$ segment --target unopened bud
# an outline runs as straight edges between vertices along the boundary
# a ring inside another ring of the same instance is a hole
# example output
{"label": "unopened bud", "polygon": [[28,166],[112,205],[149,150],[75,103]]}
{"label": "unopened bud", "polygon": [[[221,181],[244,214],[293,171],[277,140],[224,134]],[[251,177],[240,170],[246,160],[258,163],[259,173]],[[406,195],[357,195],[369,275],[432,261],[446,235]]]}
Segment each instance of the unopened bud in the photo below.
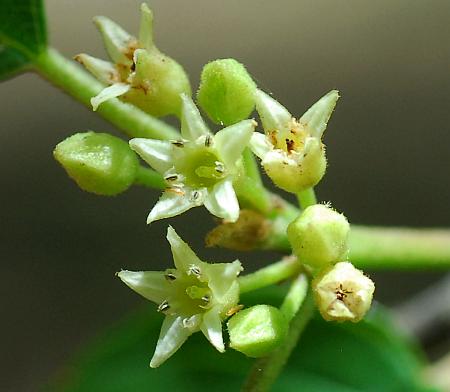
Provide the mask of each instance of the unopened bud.
{"label": "unopened bud", "polygon": [[234,349],[254,358],[265,356],[282,343],[286,337],[288,329],[288,323],[285,317],[280,310],[272,306],[266,305],[257,305],[241,311],[232,317],[227,324],[230,337],[230,346]]}
{"label": "unopened bud", "polygon": [[129,147],[127,143],[116,137],[103,133],[88,132],[84,133],[78,133],[66,139],[58,144],[54,151],[54,157],[64,168],[68,174],[83,190],[97,194],[104,195],[115,195],[126,190],[135,180],[139,163],[136,155]]}
{"label": "unopened bud", "polygon": [[290,242],[294,253],[301,262],[317,269],[330,264],[334,264],[347,258],[348,248],[348,237],[350,226],[344,215],[337,212],[327,205],[317,204],[307,208],[288,226],[287,233]]}
{"label": "unopened bud", "polygon": [[313,280],[313,288],[316,304],[323,318],[328,321],[348,321],[357,322],[361,320],[370,308],[375,288],[373,281],[356,268],[349,262],[340,262],[324,271]]}
{"label": "unopened bud", "polygon": [[201,76],[200,86],[197,95],[198,102],[200,106],[208,115],[212,121],[226,125],[230,125],[247,118],[254,109],[256,85],[244,66],[240,63],[233,59],[219,59],[211,62],[204,66]]}

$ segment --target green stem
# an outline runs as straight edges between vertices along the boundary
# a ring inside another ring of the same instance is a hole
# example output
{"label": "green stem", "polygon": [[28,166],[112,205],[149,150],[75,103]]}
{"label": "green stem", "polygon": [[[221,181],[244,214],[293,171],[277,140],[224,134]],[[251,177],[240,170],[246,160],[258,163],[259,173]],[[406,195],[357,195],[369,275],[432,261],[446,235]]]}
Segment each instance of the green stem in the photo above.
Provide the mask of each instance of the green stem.
{"label": "green stem", "polygon": [[369,227],[352,225],[349,240],[350,253],[348,258],[356,266],[365,269],[400,269],[404,270],[419,269],[450,269],[450,230],[448,229],[383,227]]}
{"label": "green stem", "polygon": [[255,158],[255,157],[249,148],[248,147],[244,149],[243,156],[243,165],[247,176],[251,178],[254,182],[258,184],[262,187],[264,187],[263,184],[261,177],[261,172],[260,174],[259,166]]}
{"label": "green stem", "polygon": [[317,200],[314,189],[313,187],[312,187],[298,193],[297,196],[298,202],[302,209],[306,209],[307,207],[312,205],[317,204]]}
{"label": "green stem", "polygon": [[241,175],[234,183],[234,188],[239,199],[242,208],[249,207],[249,208],[260,212],[267,215],[272,208],[270,193],[261,185],[256,181],[251,178],[244,175]]}
{"label": "green stem", "polygon": [[[269,391],[275,381],[281,372],[291,353],[295,348],[302,333],[313,314],[314,310],[314,305],[311,292],[309,291],[300,309],[291,321],[288,335],[283,344],[276,349],[268,356],[260,359],[256,361],[242,389],[243,392],[262,392]],[[298,389],[301,390],[301,385]]]}
{"label": "green stem", "polygon": [[240,293],[243,293],[256,290],[267,286],[275,284],[287,279],[296,274],[300,271],[301,266],[295,257],[286,257],[278,262],[269,265],[249,274],[239,277],[238,279],[240,287]]}
{"label": "green stem", "polygon": [[[44,77],[76,99],[88,107],[91,108],[90,99],[97,94],[105,87],[103,85],[76,64],[62,56],[56,49],[49,48],[37,57],[34,61],[34,65],[37,71]],[[161,139],[174,139],[179,138],[179,134],[173,127],[158,119],[149,115],[132,105],[123,102],[117,99],[111,99],[101,105],[97,111],[100,115],[123,131],[130,137],[141,137]]]}
{"label": "green stem", "polygon": [[[419,270],[432,269],[437,270],[450,268],[450,229],[419,228],[368,226],[356,225],[352,224],[349,239],[349,260],[360,269],[387,270]],[[300,211],[289,203],[283,202],[272,222],[271,228],[261,246],[265,250],[274,250],[288,253],[292,252],[286,233],[287,225],[297,217]]]}
{"label": "green stem", "polygon": [[308,288],[308,279],[306,275],[302,273],[294,280],[280,308],[280,310],[285,316],[288,321],[292,320],[298,312],[306,297],[307,292]]}
{"label": "green stem", "polygon": [[137,185],[141,185],[149,188],[156,189],[165,189],[166,184],[161,174],[151,169],[139,165],[136,176],[135,183]]}

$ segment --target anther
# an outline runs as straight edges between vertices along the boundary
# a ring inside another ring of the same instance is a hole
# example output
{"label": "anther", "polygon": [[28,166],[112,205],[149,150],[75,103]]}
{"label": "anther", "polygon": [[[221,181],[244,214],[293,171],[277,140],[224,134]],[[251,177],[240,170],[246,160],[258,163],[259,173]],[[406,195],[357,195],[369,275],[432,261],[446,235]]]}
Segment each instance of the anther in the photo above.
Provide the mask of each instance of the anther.
{"label": "anther", "polygon": [[205,138],[205,145],[206,147],[210,147],[212,143],[212,137],[209,135],[208,134]]}
{"label": "anther", "polygon": [[189,267],[188,271],[188,275],[192,275],[190,274],[197,276],[197,277],[201,275],[201,271],[199,267],[193,264],[192,263]]}
{"label": "anther", "polygon": [[169,273],[165,274],[165,279],[168,281],[172,281],[176,280],[176,275],[172,273]]}
{"label": "anther", "polygon": [[169,181],[167,182],[172,182],[177,180],[178,179],[178,175],[174,174],[176,175],[169,175],[164,177],[164,180]]}
{"label": "anther", "polygon": [[196,201],[198,200],[200,196],[200,192],[198,191],[193,191],[190,198],[191,201]]}
{"label": "anther", "polygon": [[158,306],[157,311],[159,312],[163,312],[167,311],[170,307],[170,306],[167,300],[164,301]]}
{"label": "anther", "polygon": [[171,142],[170,140],[171,144],[177,147],[182,147],[184,146],[184,142],[179,140],[171,140]]}
{"label": "anther", "polygon": [[218,161],[216,161],[215,164],[215,171],[220,174],[223,174],[224,170],[224,166],[222,162]]}

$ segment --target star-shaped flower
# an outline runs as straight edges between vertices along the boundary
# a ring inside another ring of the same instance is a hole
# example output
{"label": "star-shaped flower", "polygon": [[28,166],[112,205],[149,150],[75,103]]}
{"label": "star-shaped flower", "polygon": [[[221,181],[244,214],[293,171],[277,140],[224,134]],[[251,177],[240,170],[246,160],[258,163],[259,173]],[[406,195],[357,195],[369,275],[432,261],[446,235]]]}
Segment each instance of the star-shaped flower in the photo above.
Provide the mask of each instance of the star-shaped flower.
{"label": "star-shaped flower", "polygon": [[262,164],[267,174],[277,186],[289,192],[296,193],[313,186],[317,184],[324,175],[326,167],[325,149],[321,141],[322,136],[339,97],[337,90],[331,91],[314,104],[298,121],[278,102],[260,90],[255,95],[256,107],[262,122],[265,134],[254,133],[250,143],[251,150],[262,160]]}
{"label": "star-shaped flower", "polygon": [[160,52],[153,42],[153,13],[145,3],[141,5],[141,22],[139,39],[131,35],[114,22],[106,17],[102,16],[97,17],[93,20],[103,36],[104,44],[112,62],[106,61],[84,54],[80,54],[74,57],[79,62],[101,82],[108,85],[96,96],[90,100],[94,110],[104,102],[112,98],[118,97],[137,106],[143,110],[155,116],[163,116],[169,114],[179,114],[180,104],[179,94],[183,92],[190,94],[191,89],[188,78],[184,70],[176,61]]}
{"label": "star-shaped flower", "polygon": [[221,130],[214,135],[209,131],[192,99],[186,95],[182,95],[181,140],[167,141],[139,138],[131,139],[130,146],[152,167],[163,175],[168,187],[148,216],[147,224],[159,219],[175,216],[182,213],[193,207],[203,205],[214,215],[232,222],[237,221],[239,214],[239,204],[233,186],[233,181],[239,173],[239,164],[242,153],[249,141],[256,125],[254,120],[245,120]]}
{"label": "star-shaped flower", "polygon": [[236,306],[239,299],[239,286],[237,278],[242,269],[241,264],[238,260],[231,263],[220,263],[212,264],[201,261],[187,244],[178,236],[173,228],[168,227],[167,238],[171,246],[175,268],[164,271],[146,271],[142,272],[122,271],[118,273],[119,278],[132,289],[147,299],[158,304],[158,311],[166,315],[160,333],[156,348],[150,366],[155,368],[159,366],[179,349],[189,336],[194,332],[201,331],[216,349],[221,352],[225,350],[222,333],[222,321],[226,316],[227,311]]}

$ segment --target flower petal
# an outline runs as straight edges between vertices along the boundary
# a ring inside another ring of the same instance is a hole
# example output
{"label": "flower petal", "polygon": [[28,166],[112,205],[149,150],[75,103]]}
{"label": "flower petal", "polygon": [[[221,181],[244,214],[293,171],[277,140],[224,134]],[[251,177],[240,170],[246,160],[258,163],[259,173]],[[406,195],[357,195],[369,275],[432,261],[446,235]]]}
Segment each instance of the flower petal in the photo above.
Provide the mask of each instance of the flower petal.
{"label": "flower petal", "polygon": [[154,169],[163,175],[168,170],[173,167],[172,155],[173,147],[171,143],[167,141],[141,138],[134,138],[129,141],[129,144],[132,150],[133,150]]}
{"label": "flower petal", "polygon": [[164,272],[158,271],[140,271],[136,272],[132,271],[122,270],[117,275],[125,284],[133,290],[147,299],[158,304],[167,299],[169,286]]}
{"label": "flower petal", "polygon": [[219,311],[216,309],[211,309],[203,315],[203,320],[201,326],[201,330],[205,336],[216,349],[220,352],[224,352],[225,350],[223,339],[222,330],[222,324],[221,319],[219,315]]}
{"label": "flower petal", "polygon": [[243,120],[236,124],[227,127],[219,131],[214,137],[214,143],[221,157],[226,165],[231,166],[236,164],[236,162],[240,157],[243,151],[248,144],[255,128],[257,124],[254,120]]}
{"label": "flower petal", "polygon": [[105,84],[112,84],[116,82],[120,81],[120,77],[119,73],[116,68],[111,62],[96,58],[86,54],[78,54],[74,59],[84,66],[84,67],[100,81]]}
{"label": "flower petal", "polygon": [[299,120],[302,125],[307,129],[312,136],[319,138],[321,138],[326,128],[327,124],[339,98],[339,94],[337,90],[332,90],[320,99],[307,110]]}
{"label": "flower petal", "polygon": [[264,129],[266,133],[277,130],[282,130],[286,128],[291,120],[292,116],[284,106],[274,99],[267,94],[260,90],[257,90],[255,97],[255,103],[256,109],[260,117]]}
{"label": "flower petal", "polygon": [[176,352],[192,333],[192,330],[183,326],[183,318],[180,316],[166,316],[163,322],[154,355],[150,363],[150,367],[154,368],[158,367],[171,356]]}
{"label": "flower petal", "polygon": [[142,3],[140,8],[141,12],[140,30],[139,35],[139,42],[145,49],[149,49],[153,47],[153,14],[152,12],[146,3]]}
{"label": "flower petal", "polygon": [[259,157],[260,159],[264,159],[264,158],[268,152],[269,153],[272,149],[273,151],[273,146],[269,141],[266,136],[266,135],[256,132],[254,132],[251,137],[249,144],[249,146],[253,153]]}
{"label": "flower petal", "polygon": [[187,271],[192,264],[196,265],[204,263],[199,259],[195,253],[189,246],[189,245],[182,240],[171,226],[169,226],[167,232],[167,239],[170,244],[173,257],[176,268],[185,271]]}
{"label": "flower petal", "polygon": [[137,46],[136,38],[132,36],[117,24],[108,18],[103,16],[98,16],[94,18],[94,22],[102,35],[105,47],[110,57],[114,62],[128,65],[132,65],[132,60],[126,56],[126,54],[132,46]]}
{"label": "flower petal", "polygon": [[181,134],[184,139],[188,140],[193,141],[197,140],[200,136],[210,135],[211,134],[203,119],[202,118],[198,109],[190,97],[185,94],[180,95],[182,101],[181,122]]}
{"label": "flower petal", "polygon": [[104,89],[96,96],[92,97],[90,101],[94,111],[96,111],[99,105],[108,100],[122,95],[129,91],[131,87],[125,83],[116,83]]}
{"label": "flower petal", "polygon": [[214,187],[208,191],[208,195],[205,199],[204,204],[207,209],[214,215],[234,223],[239,217],[239,204],[231,180],[227,179],[214,185]]}
{"label": "flower petal", "polygon": [[225,302],[221,300],[227,295],[227,294],[232,287],[233,283],[237,281],[237,277],[242,270],[242,266],[239,260],[235,260],[234,262],[230,263],[222,263],[208,264],[208,268],[204,269],[208,279],[208,285],[211,289],[215,298],[216,298],[221,302]]}
{"label": "flower petal", "polygon": [[149,224],[154,221],[165,218],[176,216],[192,208],[203,204],[203,194],[202,190],[197,191],[189,188],[174,188],[176,191],[170,188],[164,192],[149,214],[146,222]]}

